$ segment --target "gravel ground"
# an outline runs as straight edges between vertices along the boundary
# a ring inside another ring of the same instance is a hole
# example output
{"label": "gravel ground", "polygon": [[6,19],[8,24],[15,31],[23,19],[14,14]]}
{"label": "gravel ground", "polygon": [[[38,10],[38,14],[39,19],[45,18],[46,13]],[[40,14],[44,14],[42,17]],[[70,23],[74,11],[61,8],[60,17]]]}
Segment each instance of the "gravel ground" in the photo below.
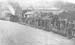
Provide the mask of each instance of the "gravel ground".
{"label": "gravel ground", "polygon": [[46,32],[42,30],[34,28],[27,26],[22,25],[15,23],[7,21],[4,21],[0,20],[0,45],[75,45],[74,41],[67,39],[66,38],[59,35],[55,34],[51,32]]}

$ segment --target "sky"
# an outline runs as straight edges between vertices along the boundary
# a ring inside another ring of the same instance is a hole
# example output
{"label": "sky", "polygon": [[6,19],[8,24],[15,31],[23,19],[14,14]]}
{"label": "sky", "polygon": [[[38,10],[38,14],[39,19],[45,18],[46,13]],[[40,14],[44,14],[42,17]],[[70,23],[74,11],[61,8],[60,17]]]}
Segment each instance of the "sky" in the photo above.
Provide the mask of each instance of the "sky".
{"label": "sky", "polygon": [[[53,4],[54,6],[55,4],[55,2],[58,1],[68,2],[75,3],[75,1],[73,0],[13,0],[15,1],[11,0],[0,0],[0,2],[2,2],[7,3],[8,1],[11,2],[15,2],[19,3],[19,5],[23,8],[31,7],[29,8],[33,7],[34,8],[48,8],[46,9],[50,8],[54,8]],[[12,11],[14,9],[11,10],[13,13],[14,15],[14,11]]]}
{"label": "sky", "polygon": [[[26,1],[32,2],[43,1],[63,1],[75,3],[75,0],[15,0],[13,1],[21,2],[26,2],[24,1],[28,2]],[[8,0],[1,0],[0,1],[3,2],[10,1]],[[10,0],[11,1],[12,1],[14,0]]]}
{"label": "sky", "polygon": [[56,1],[60,1],[69,2],[75,3],[75,0],[13,0],[15,1],[11,0],[0,0],[0,2],[5,2],[9,1],[14,2],[18,2],[21,6],[25,7],[24,6],[28,7],[32,7],[30,6],[33,5],[33,7],[44,7],[53,6]]}
{"label": "sky", "polygon": [[37,8],[47,8],[47,9],[51,7],[53,8],[54,6],[52,5],[55,5],[55,2],[58,1],[68,2],[75,3],[75,0],[13,0],[15,1],[11,0],[0,0],[0,2],[4,2],[4,3],[9,1],[10,2],[18,2],[21,7],[22,5],[22,8],[32,7]]}

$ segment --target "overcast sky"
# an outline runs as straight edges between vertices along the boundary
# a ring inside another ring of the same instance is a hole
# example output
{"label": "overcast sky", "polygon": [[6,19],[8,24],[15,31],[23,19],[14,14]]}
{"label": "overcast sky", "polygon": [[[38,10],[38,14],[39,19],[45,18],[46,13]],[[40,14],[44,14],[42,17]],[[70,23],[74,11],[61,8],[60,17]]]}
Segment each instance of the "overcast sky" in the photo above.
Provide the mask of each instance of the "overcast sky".
{"label": "overcast sky", "polygon": [[[35,1],[33,2],[38,1],[53,1],[53,0],[14,0],[15,1],[19,2],[30,1]],[[60,0],[61,1],[66,1],[75,3],[75,0]],[[0,0],[1,1],[9,1],[7,0]],[[59,1],[58,0],[54,0],[55,1]],[[10,0],[12,1],[14,1],[12,0]]]}
{"label": "overcast sky", "polygon": [[[16,0],[12,1],[14,0],[10,0],[8,1],[17,2],[22,6],[30,7],[28,6],[33,5],[33,7],[44,7],[42,6],[46,7],[54,5],[55,2],[58,1],[70,2],[75,3],[75,0]],[[8,0],[0,0],[0,2],[7,2]]]}

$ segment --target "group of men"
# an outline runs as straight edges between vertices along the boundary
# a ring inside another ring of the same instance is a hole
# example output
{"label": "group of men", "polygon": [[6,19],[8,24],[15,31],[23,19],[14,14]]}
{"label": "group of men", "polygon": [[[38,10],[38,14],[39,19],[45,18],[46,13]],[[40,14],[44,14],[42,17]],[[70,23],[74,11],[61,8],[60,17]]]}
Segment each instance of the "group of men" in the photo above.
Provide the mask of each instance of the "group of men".
{"label": "group of men", "polygon": [[75,25],[72,20],[68,21],[68,19],[62,19],[57,16],[59,15],[54,15],[52,18],[52,19],[51,23],[54,28],[58,30],[57,31],[61,33],[65,33],[65,35],[69,37],[73,37],[75,32],[73,31],[75,31],[74,26],[75,28]]}

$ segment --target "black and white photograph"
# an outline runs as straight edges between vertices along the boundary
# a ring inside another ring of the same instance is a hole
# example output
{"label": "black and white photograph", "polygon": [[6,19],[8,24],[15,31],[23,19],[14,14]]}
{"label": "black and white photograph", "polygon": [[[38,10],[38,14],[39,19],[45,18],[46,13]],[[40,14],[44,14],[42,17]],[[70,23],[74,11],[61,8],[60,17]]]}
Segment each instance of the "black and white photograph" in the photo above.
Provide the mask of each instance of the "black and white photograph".
{"label": "black and white photograph", "polygon": [[0,45],[75,45],[75,0],[0,0]]}

